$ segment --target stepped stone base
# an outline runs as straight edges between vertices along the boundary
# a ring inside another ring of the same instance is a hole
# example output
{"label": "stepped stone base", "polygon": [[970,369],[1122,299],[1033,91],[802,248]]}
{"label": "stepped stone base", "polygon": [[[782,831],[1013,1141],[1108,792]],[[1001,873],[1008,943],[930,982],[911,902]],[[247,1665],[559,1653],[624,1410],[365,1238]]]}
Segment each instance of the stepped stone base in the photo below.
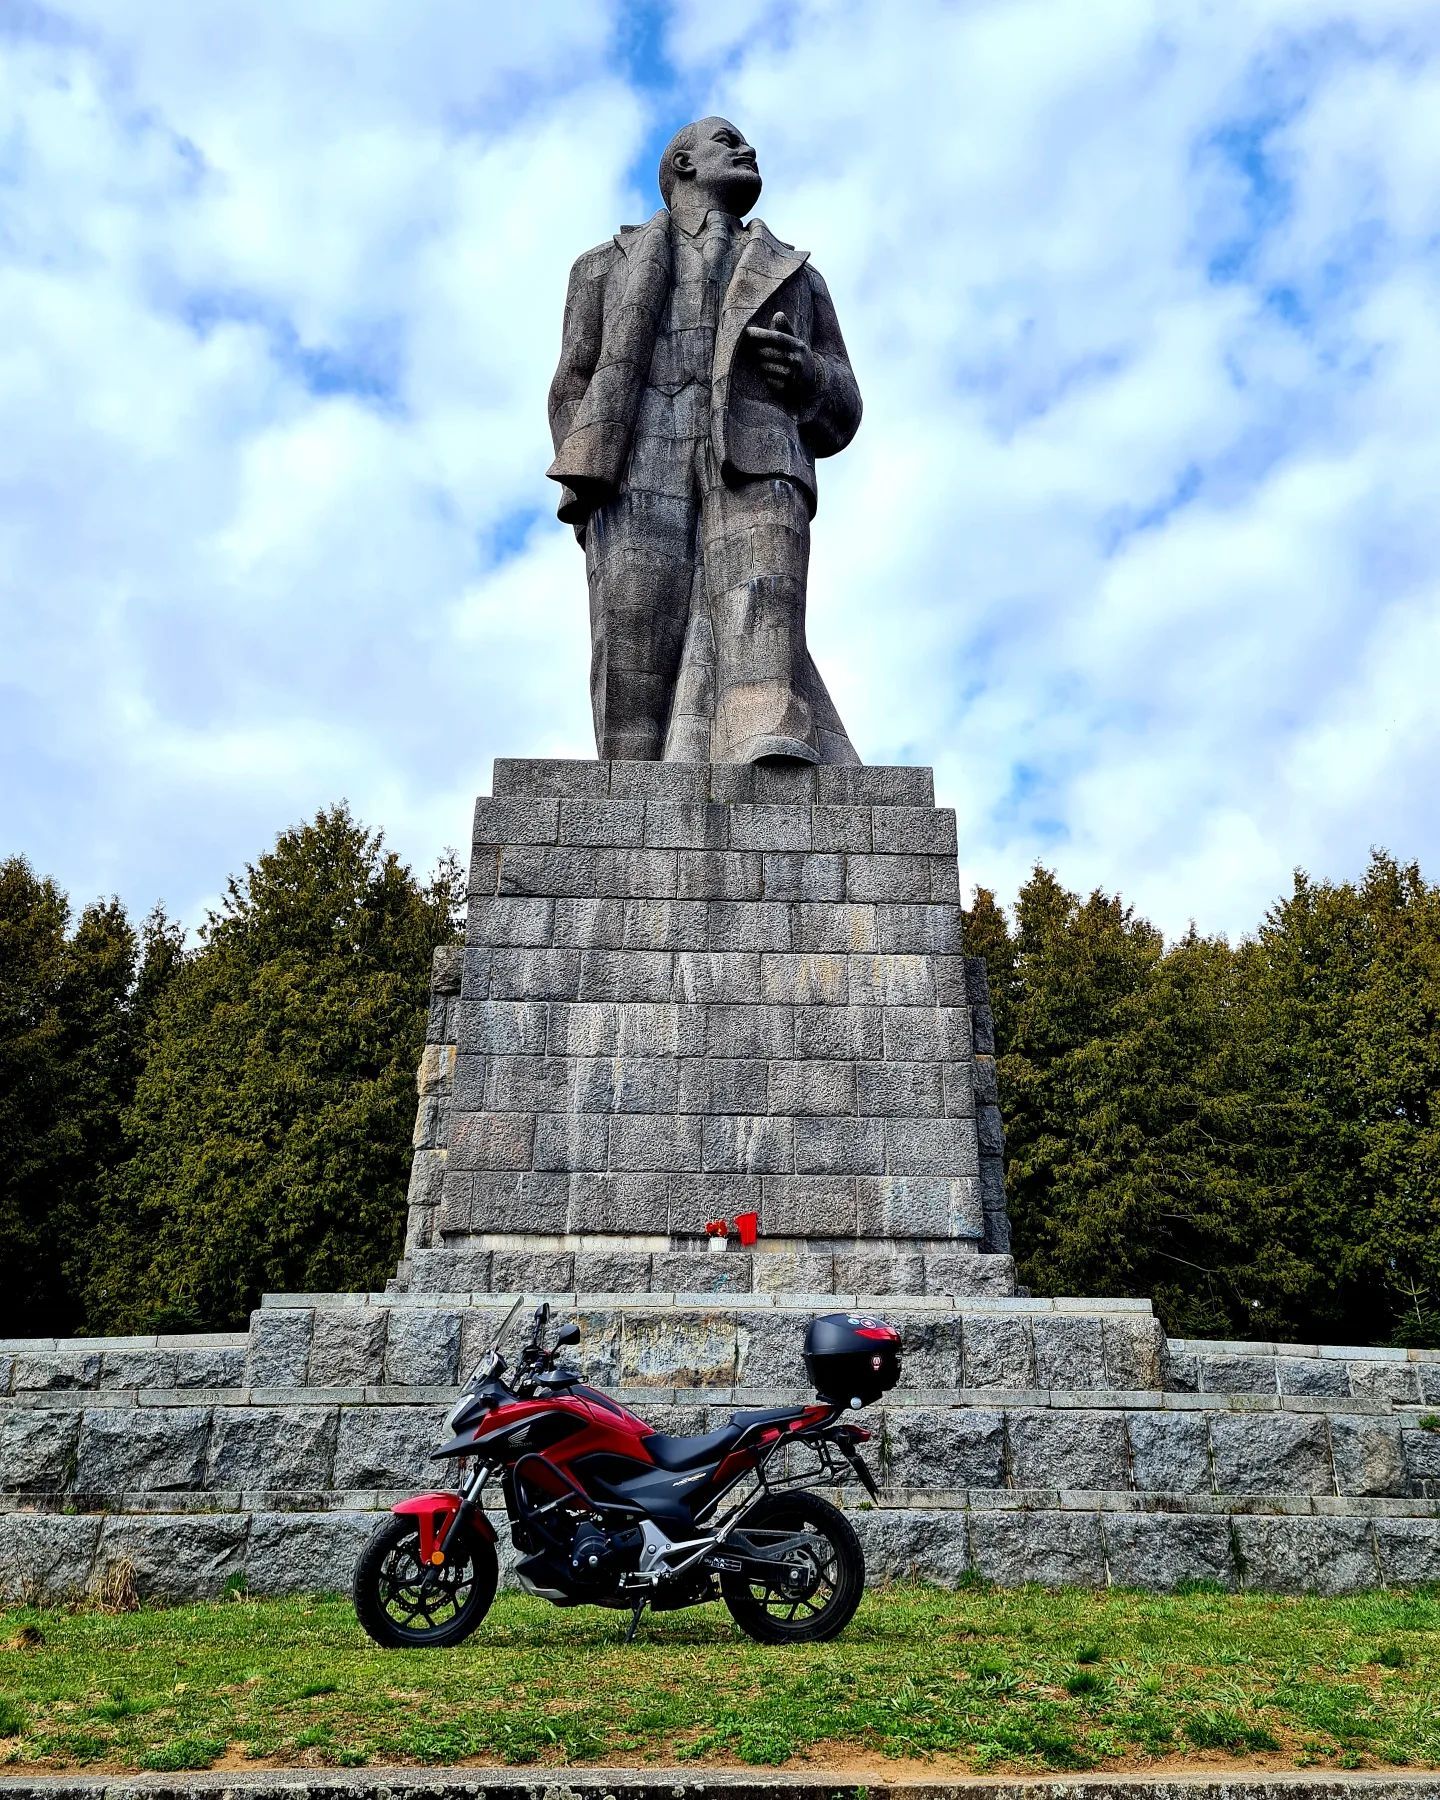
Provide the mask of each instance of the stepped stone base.
{"label": "stepped stone base", "polygon": [[[873,1300],[902,1326],[905,1383],[866,1416],[883,1505],[872,1509],[846,1489],[874,1578],[911,1575],[951,1584],[971,1572],[996,1581],[1168,1588],[1194,1578],[1277,1591],[1339,1591],[1440,1580],[1440,1353],[1304,1346],[1167,1344],[1147,1303],[966,1296],[634,1292],[581,1294],[571,1290],[547,1296],[582,1323],[581,1366],[664,1431],[713,1430],[734,1407],[803,1400],[799,1344],[811,1313]],[[245,1336],[0,1343],[0,1598],[54,1599],[95,1586],[121,1557],[133,1564],[142,1593],[167,1600],[214,1596],[238,1578],[259,1593],[343,1588],[378,1509],[436,1479],[428,1457],[460,1381],[510,1304],[501,1293],[269,1296]],[[1232,1364],[1244,1391],[1216,1387]]]}
{"label": "stepped stone base", "polygon": [[[511,1279],[490,1260],[553,1253],[577,1258],[576,1284],[598,1281],[599,1257],[680,1256],[704,1250],[706,1222],[753,1212],[760,1223],[752,1286],[759,1291],[861,1286],[844,1265],[883,1253],[892,1263],[878,1290],[926,1292],[971,1279],[922,1259],[1009,1251],[991,1016],[982,961],[964,958],[953,812],[935,808],[930,770],[502,761],[475,811],[466,946],[437,953],[420,1090],[406,1247],[397,1286],[479,1289]],[[615,1288],[682,1285],[633,1261],[618,1261]]]}

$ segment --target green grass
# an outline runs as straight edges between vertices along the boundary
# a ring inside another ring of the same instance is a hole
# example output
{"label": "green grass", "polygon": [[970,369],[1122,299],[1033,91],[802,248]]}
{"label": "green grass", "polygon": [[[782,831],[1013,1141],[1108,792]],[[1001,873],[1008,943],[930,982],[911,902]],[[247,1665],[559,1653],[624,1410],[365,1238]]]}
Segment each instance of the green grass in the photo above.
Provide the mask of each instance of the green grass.
{"label": "green grass", "polygon": [[946,1768],[1063,1770],[1241,1759],[1277,1767],[1440,1766],[1440,1593],[1379,1592],[1345,1599],[968,1588],[894,1588],[871,1593],[846,1635],[830,1646],[765,1649],[741,1638],[718,1607],[647,1619],[635,1646],[620,1643],[625,1614],[556,1610],[537,1600],[505,1593],[477,1634],[456,1651],[388,1653],[369,1645],[342,1599],[249,1600],[114,1615],[84,1610],[0,1612],[0,1768],[185,1770],[253,1761],[349,1766],[371,1763],[674,1763],[938,1759]]}

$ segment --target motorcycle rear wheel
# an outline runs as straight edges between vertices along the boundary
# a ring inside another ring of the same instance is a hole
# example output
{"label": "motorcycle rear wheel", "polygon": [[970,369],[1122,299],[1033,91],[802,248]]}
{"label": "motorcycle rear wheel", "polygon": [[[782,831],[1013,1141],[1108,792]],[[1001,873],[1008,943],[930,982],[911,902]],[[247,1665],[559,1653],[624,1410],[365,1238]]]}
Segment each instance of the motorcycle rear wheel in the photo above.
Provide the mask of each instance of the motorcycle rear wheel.
{"label": "motorcycle rear wheel", "polygon": [[427,1572],[420,1559],[418,1519],[408,1515],[390,1515],[375,1528],[357,1563],[351,1591],[357,1617],[367,1635],[384,1648],[448,1647],[459,1643],[477,1628],[491,1607],[498,1582],[498,1560],[494,1544],[471,1529],[460,1544],[452,1548],[443,1567],[431,1572],[429,1585],[420,1585]]}
{"label": "motorcycle rear wheel", "polygon": [[838,1508],[817,1494],[799,1491],[775,1493],[759,1501],[729,1540],[762,1555],[790,1537],[804,1540],[782,1554],[782,1566],[805,1570],[798,1586],[779,1574],[773,1583],[759,1582],[746,1575],[724,1574],[721,1578],[721,1596],[740,1629],[756,1641],[769,1644],[828,1641],[838,1635],[851,1620],[863,1595],[865,1572],[863,1551],[854,1529]]}

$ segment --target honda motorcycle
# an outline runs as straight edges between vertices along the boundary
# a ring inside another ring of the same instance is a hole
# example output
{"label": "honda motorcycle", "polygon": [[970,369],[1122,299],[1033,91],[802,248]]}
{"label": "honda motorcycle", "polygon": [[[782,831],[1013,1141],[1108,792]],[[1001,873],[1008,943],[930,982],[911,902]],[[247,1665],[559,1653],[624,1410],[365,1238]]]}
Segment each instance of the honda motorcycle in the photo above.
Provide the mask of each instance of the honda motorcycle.
{"label": "honda motorcycle", "polygon": [[579,1326],[567,1324],[548,1345],[549,1306],[541,1304],[512,1373],[499,1349],[514,1308],[445,1422],[451,1435],[434,1454],[459,1465],[460,1486],[404,1500],[379,1525],[359,1558],[352,1588],[357,1616],[368,1635],[383,1647],[450,1646],[469,1636],[492,1606],[499,1572],[495,1530],[481,1505],[488,1487],[497,1480],[515,1550],[518,1585],[561,1606],[596,1605],[630,1611],[629,1642],[647,1606],[656,1612],[722,1600],[743,1632],[764,1644],[828,1640],[845,1628],[862,1597],[865,1573],[861,1543],[842,1512],[813,1489],[855,1478],[877,1499],[876,1484],[858,1449],[871,1435],[845,1415],[877,1400],[900,1379],[900,1333],[882,1320],[851,1312],[816,1317],[808,1326],[802,1355],[817,1403],[735,1413],[721,1429],[697,1435],[665,1435],[558,1363],[559,1350],[579,1342]]}

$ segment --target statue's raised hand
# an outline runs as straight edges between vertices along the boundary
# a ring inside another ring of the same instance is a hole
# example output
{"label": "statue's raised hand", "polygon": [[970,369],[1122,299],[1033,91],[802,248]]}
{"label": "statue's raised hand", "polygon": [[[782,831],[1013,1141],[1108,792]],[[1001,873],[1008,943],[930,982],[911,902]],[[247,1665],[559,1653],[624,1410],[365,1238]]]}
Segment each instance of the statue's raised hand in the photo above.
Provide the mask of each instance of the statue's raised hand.
{"label": "statue's raised hand", "polygon": [[751,326],[746,328],[745,336],[757,357],[761,371],[771,391],[796,410],[802,410],[813,401],[817,387],[815,360],[811,350],[795,334],[785,312],[777,311],[773,316],[770,328]]}

